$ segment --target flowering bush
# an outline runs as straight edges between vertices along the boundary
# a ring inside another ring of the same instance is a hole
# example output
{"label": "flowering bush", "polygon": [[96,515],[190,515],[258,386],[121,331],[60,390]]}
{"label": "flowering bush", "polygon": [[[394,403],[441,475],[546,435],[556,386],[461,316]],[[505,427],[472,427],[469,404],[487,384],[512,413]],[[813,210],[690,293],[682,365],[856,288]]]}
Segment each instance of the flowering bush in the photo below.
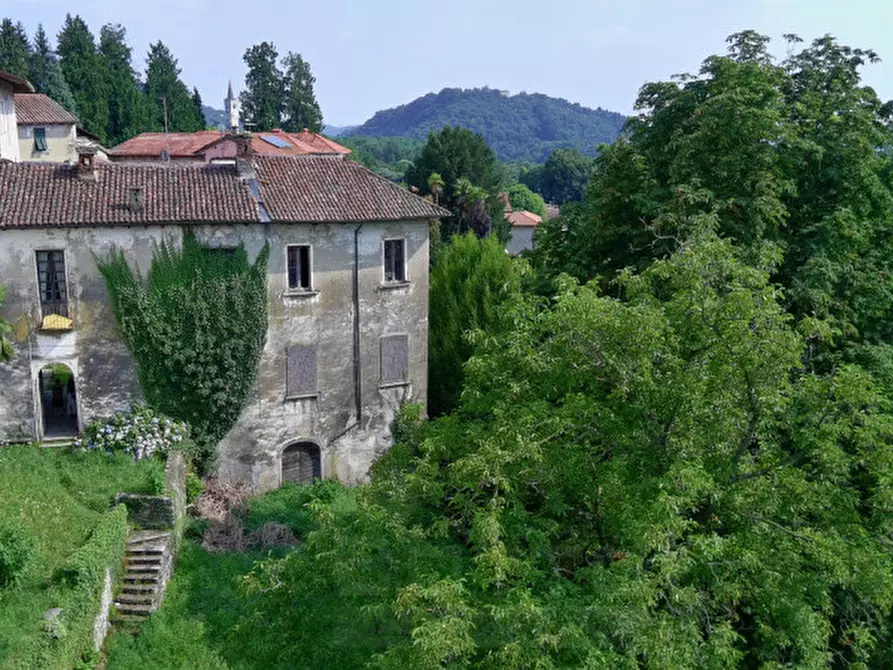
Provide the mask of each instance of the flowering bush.
{"label": "flowering bush", "polygon": [[173,449],[189,451],[190,443],[188,426],[184,423],[156,413],[146,405],[137,405],[131,411],[119,413],[110,419],[92,422],[85,429],[83,438],[75,440],[75,449],[90,450],[102,450],[108,452],[122,451],[131,455],[137,460],[148,458],[157,453],[164,454]]}

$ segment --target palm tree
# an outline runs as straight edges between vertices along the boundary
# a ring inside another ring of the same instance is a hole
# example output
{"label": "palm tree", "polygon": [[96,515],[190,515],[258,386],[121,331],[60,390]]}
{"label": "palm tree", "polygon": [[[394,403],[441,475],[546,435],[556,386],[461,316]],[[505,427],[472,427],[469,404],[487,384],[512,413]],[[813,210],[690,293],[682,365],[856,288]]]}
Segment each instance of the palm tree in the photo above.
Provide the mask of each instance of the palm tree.
{"label": "palm tree", "polygon": [[445,182],[442,176],[438,172],[433,172],[428,176],[427,184],[429,191],[434,198],[435,204],[439,204],[439,199],[444,189]]}

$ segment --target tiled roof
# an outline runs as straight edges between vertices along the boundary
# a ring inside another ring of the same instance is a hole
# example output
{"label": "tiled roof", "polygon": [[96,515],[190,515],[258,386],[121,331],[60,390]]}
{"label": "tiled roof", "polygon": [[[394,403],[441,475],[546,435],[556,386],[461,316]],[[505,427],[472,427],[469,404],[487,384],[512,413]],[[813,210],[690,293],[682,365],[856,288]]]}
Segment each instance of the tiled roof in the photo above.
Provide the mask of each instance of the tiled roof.
{"label": "tiled roof", "polygon": [[35,93],[21,93],[14,96],[15,111],[18,125],[27,125],[77,124],[79,119],[47,95]]}
{"label": "tiled roof", "polygon": [[[342,157],[306,156],[302,157],[255,157],[256,183],[240,178],[233,164],[103,164],[97,167],[95,181],[80,178],[77,166],[43,163],[0,163],[0,228],[139,225],[175,223],[274,222],[348,222],[422,219],[449,216],[448,212]],[[142,188],[143,206],[135,212],[128,206],[131,188]]]}
{"label": "tiled roof", "polygon": [[178,158],[199,157],[201,150],[220,139],[224,135],[219,131],[201,131],[193,133],[142,133],[112,148],[109,153],[113,156],[136,158],[158,159],[163,151],[168,151],[171,158]]}
{"label": "tiled roof", "polygon": [[[194,133],[143,133],[111,149],[110,154],[116,158],[135,158],[158,159],[164,149],[169,151],[171,158],[203,158],[204,152],[223,143],[232,143],[232,150],[219,152],[215,157],[235,157],[236,153],[235,144],[232,137],[219,131],[201,131]],[[349,154],[350,150],[320,135],[306,131],[291,133],[276,130],[268,132],[256,133],[251,136],[250,149],[255,154],[276,156],[318,154]],[[271,142],[263,138],[278,138]]]}
{"label": "tiled roof", "polygon": [[29,81],[4,70],[0,70],[0,80],[12,85],[14,93],[34,93],[34,88]]}
{"label": "tiled roof", "polygon": [[522,210],[518,211],[512,211],[505,214],[506,219],[510,222],[513,227],[537,227],[542,221],[542,217],[532,212]]}
{"label": "tiled roof", "polygon": [[274,220],[301,222],[352,222],[423,219],[450,216],[450,212],[414,194],[386,179],[349,160],[335,156],[269,157],[259,156],[254,159],[265,205]]}

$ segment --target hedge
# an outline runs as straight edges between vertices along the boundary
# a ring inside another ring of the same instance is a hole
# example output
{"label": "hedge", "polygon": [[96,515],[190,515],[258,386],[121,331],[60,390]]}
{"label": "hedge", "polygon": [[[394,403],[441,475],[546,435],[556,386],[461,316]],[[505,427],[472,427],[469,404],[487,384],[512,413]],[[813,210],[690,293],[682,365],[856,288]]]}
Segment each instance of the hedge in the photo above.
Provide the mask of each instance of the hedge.
{"label": "hedge", "polygon": [[16,657],[14,667],[24,669],[69,670],[83,665],[86,660],[94,657],[93,642],[94,623],[98,614],[105,583],[105,570],[110,569],[113,586],[119,576],[129,531],[126,507],[119,505],[104,515],[94,529],[88,541],[74,552],[60,572],[54,588],[58,591],[58,606],[62,611],[58,620],[42,635]]}

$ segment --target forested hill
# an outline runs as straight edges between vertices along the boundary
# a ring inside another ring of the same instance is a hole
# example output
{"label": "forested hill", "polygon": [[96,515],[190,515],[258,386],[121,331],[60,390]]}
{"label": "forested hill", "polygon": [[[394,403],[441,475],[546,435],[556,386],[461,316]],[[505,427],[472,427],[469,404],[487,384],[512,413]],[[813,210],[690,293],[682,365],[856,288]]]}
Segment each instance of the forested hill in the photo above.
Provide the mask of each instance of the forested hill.
{"label": "forested hill", "polygon": [[382,136],[405,136],[424,139],[431,130],[437,131],[448,125],[458,125],[482,134],[489,145],[502,160],[544,162],[555,148],[572,147],[592,156],[599,144],[614,142],[625,120],[624,115],[601,109],[591,109],[565,100],[544,95],[521,93],[512,96],[491,88],[473,89],[446,88],[437,93],[431,93],[399,107],[378,112],[364,124],[350,130],[347,135]]}

